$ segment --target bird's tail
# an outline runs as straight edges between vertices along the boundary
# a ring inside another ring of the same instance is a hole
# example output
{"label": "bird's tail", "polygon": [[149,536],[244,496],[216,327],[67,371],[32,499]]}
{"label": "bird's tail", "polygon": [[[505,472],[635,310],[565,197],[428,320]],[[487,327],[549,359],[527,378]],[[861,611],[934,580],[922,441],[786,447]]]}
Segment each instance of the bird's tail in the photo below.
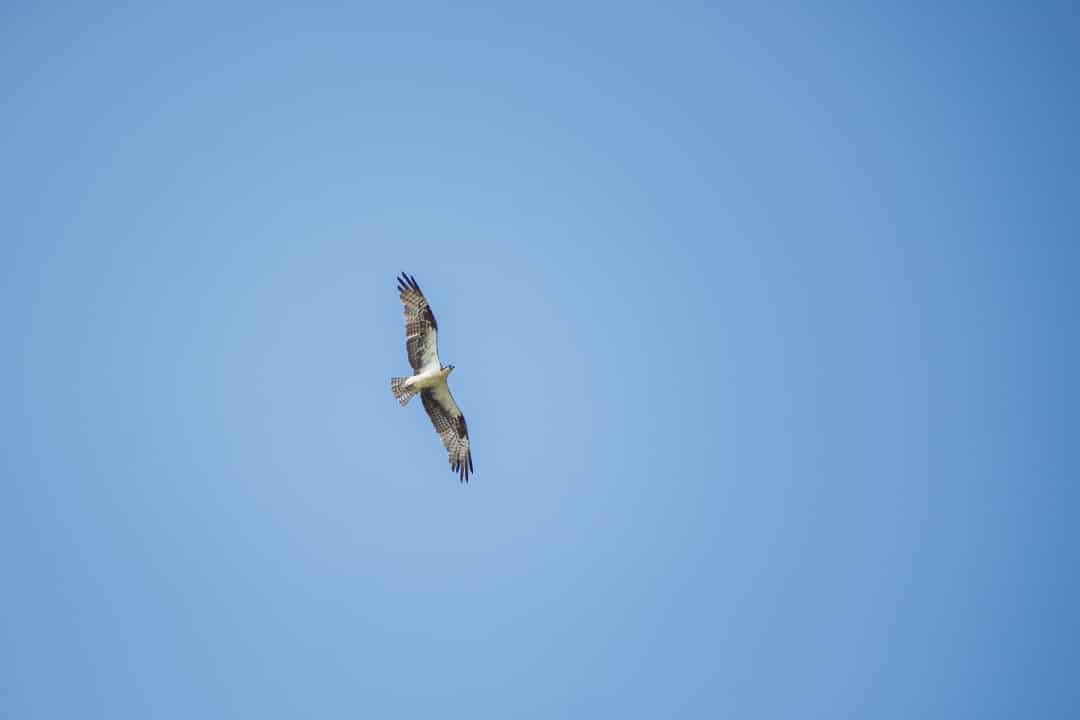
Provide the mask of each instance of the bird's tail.
{"label": "bird's tail", "polygon": [[407,377],[393,377],[390,382],[391,390],[394,396],[402,406],[405,406],[416,393],[415,389],[406,385]]}

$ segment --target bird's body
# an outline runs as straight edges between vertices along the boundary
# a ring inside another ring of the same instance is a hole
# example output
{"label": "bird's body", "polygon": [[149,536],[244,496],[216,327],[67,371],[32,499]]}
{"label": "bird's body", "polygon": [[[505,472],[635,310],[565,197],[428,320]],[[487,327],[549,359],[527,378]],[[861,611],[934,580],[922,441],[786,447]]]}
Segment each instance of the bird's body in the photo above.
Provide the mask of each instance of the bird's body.
{"label": "bird's body", "polygon": [[444,369],[434,370],[418,373],[408,378],[405,383],[406,387],[411,388],[417,391],[429,388],[433,388],[441,384],[445,385],[452,368],[446,368]]}
{"label": "bird's body", "polygon": [[420,394],[422,403],[448,454],[451,467],[463,482],[467,482],[473,470],[470,444],[465,419],[448,389],[447,378],[455,366],[442,366],[438,356],[437,343],[437,325],[433,312],[414,278],[403,273],[398,280],[399,297],[404,307],[407,355],[414,374],[408,377],[391,378],[391,392],[403,407],[414,395]]}

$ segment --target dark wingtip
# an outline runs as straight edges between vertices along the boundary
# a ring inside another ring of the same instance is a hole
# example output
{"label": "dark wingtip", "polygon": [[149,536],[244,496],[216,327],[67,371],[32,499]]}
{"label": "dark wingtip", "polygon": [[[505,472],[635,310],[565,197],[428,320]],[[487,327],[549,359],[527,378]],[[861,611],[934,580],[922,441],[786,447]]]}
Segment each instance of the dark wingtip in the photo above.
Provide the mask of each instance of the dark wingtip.
{"label": "dark wingtip", "polygon": [[423,293],[419,285],[416,281],[414,277],[408,274],[403,271],[397,279],[399,292],[406,292],[411,290],[419,293],[422,295]]}

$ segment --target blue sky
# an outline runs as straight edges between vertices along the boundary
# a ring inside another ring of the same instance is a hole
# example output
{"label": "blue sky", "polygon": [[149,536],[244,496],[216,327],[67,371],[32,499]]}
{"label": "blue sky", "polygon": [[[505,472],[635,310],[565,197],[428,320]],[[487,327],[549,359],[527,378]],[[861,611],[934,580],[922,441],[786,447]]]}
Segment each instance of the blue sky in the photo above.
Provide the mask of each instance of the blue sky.
{"label": "blue sky", "polygon": [[[1078,654],[1075,411],[1078,198],[1077,12],[1064,3],[835,4],[818,10],[740,5],[390,5],[98,7],[11,3],[0,12],[2,303],[4,329],[0,533],[4,578],[1,714],[17,718],[274,717],[1076,717]],[[460,486],[421,408],[395,404],[387,380],[407,370],[394,276],[404,269],[420,280],[441,322],[440,350],[472,432],[476,477]]]}

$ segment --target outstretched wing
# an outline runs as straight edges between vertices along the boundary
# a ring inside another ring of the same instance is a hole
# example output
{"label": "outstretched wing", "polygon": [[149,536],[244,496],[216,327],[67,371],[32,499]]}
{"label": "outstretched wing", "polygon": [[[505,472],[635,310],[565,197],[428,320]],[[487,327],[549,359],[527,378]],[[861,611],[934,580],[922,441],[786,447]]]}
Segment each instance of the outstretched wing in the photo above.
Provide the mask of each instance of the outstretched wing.
{"label": "outstretched wing", "polygon": [[473,466],[466,422],[464,417],[453,398],[446,383],[440,383],[439,386],[421,391],[421,400],[426,411],[448,452],[451,469],[458,473],[460,482],[468,482],[469,474],[473,472]]}
{"label": "outstretched wing", "polygon": [[437,343],[437,324],[433,313],[419,286],[413,277],[403,273],[398,279],[399,296],[404,308],[407,356],[414,373],[441,369],[441,364],[438,356]]}

